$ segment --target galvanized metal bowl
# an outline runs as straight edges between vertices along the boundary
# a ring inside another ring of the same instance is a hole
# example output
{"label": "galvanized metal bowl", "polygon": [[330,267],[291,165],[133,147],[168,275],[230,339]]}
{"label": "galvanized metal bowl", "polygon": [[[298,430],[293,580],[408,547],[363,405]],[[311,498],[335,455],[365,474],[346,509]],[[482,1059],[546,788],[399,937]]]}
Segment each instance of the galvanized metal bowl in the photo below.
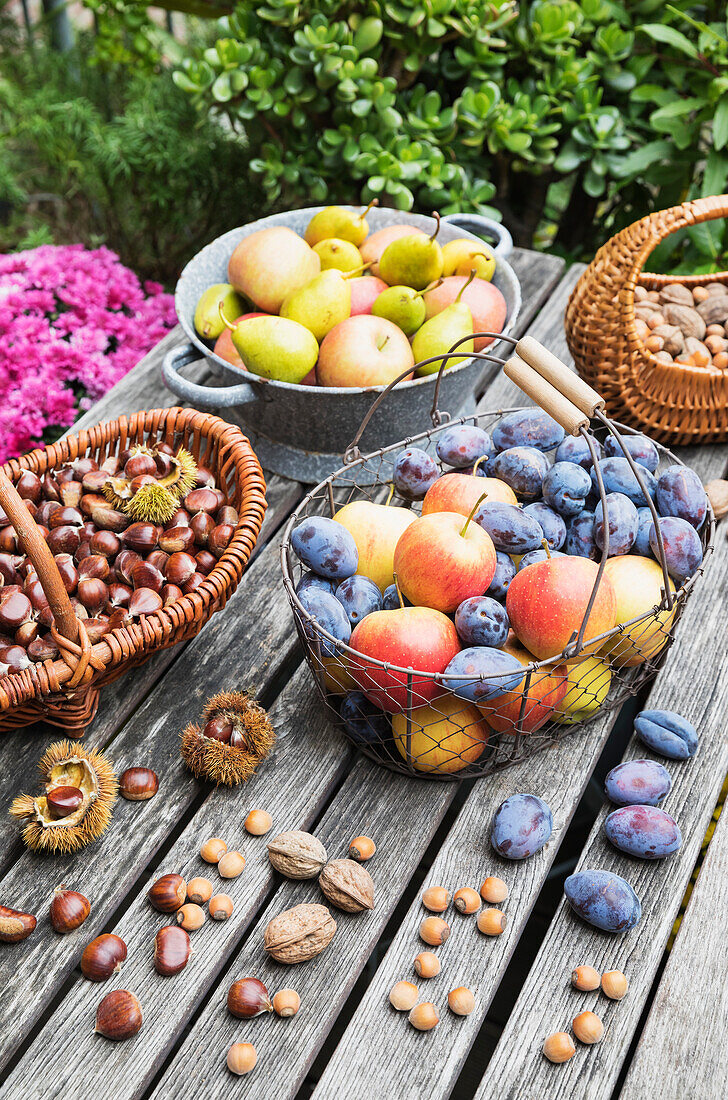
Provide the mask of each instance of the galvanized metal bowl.
{"label": "galvanized metal bowl", "polygon": [[[341,465],[341,458],[376,396],[386,387],[347,388],[305,386],[265,379],[236,367],[214,354],[195,332],[193,321],[196,304],[203,291],[213,283],[226,282],[228,259],[241,239],[267,227],[284,225],[301,234],[320,206],[270,216],[229,232],[206,246],[185,267],[176,286],[175,304],[179,321],[189,341],[168,353],[162,365],[163,380],[177,397],[201,409],[226,409],[227,417],[241,423],[265,469],[309,483],[320,481]],[[432,406],[435,374],[400,383],[364,434],[362,449],[370,452],[419,431]],[[438,240],[442,242],[479,233],[493,240],[498,262],[493,282],[505,296],[507,311],[504,333],[511,329],[521,308],[520,282],[505,258],[513,245],[509,234],[502,226],[478,215],[460,214],[443,218]],[[475,412],[473,395],[483,364],[470,358],[446,371],[442,379],[441,404],[456,416]],[[404,221],[431,233],[436,222],[431,217],[375,207],[366,215],[372,232]],[[221,386],[196,384],[182,376],[179,369],[203,358],[228,385]]]}

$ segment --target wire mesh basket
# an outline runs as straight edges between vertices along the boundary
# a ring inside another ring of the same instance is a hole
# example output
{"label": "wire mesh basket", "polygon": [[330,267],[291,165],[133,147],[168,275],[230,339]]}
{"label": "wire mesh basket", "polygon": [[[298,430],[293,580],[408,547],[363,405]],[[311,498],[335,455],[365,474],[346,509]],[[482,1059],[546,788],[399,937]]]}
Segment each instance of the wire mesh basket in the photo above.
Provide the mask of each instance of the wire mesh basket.
{"label": "wire mesh basket", "polygon": [[[524,645],[528,632],[510,630],[505,642],[480,654],[460,641],[451,615],[429,608],[408,606],[397,588],[401,608],[377,613],[391,616],[374,624],[382,644],[372,652],[371,631],[356,627],[350,645],[330,633],[302,602],[296,590],[305,570],[290,545],[292,531],[309,516],[337,516],[345,506],[359,501],[413,513],[413,518],[397,516],[403,526],[421,514],[421,501],[392,499],[395,460],[403,448],[415,445],[437,459],[437,441],[456,424],[473,424],[491,433],[505,417],[524,412],[523,406],[453,420],[438,408],[439,385],[435,389],[431,429],[365,456],[356,446],[366,424],[388,392],[379,395],[339,469],[308,493],[286,526],[280,553],[284,582],[306,657],[329,715],[363,753],[389,769],[429,779],[453,780],[488,775],[555,743],[569,731],[620,706],[656,674],[674,638],[676,626],[713,545],[714,518],[706,497],[705,519],[699,527],[700,564],[678,585],[670,576],[674,547],[666,545],[653,496],[656,480],[667,467],[684,465],[670,450],[654,443],[659,463],[654,473],[634,460],[628,437],[641,434],[608,419],[602,398],[532,337],[519,339],[506,338],[516,353],[506,361],[484,352],[479,357],[502,366],[506,375],[569,436],[579,437],[593,483],[592,504],[601,508],[601,550],[581,558],[545,548],[527,568],[515,557],[516,577],[530,570],[529,585],[546,618],[551,610],[549,580],[557,573],[579,613],[560,650],[539,659]],[[655,549],[652,558],[632,554],[610,556],[610,500],[599,459],[607,439],[610,452],[625,459],[648,509]],[[423,656],[417,666],[398,660],[403,628]],[[466,517],[476,493],[468,484],[461,516]],[[456,353],[457,345],[438,358],[440,377],[448,359]],[[616,589],[611,580],[614,569],[628,573]],[[466,475],[479,482],[483,471],[476,464]],[[461,473],[438,462],[441,476]],[[509,612],[516,610],[516,601],[501,593]],[[481,484],[492,492],[497,488],[488,476]],[[561,557],[579,566],[557,564]],[[574,585],[569,572],[579,570]],[[449,663],[459,651],[455,669]]]}

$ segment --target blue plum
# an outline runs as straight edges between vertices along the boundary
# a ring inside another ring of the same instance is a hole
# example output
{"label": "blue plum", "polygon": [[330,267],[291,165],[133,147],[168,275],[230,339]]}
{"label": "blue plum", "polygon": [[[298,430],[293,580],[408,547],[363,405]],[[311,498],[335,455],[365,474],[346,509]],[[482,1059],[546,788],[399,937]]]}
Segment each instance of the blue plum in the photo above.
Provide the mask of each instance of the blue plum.
{"label": "blue plum", "polygon": [[540,524],[531,516],[526,514],[524,510],[514,505],[496,501],[490,502],[486,500],[477,508],[473,520],[489,534],[496,549],[515,554],[521,554],[540,547],[544,536]]}
{"label": "blue plum", "polygon": [[[626,458],[610,457],[601,460],[598,465],[602,476],[606,492],[619,492],[629,497],[637,507],[645,506],[648,502]],[[643,466],[639,471],[640,475],[650,497],[654,498],[657,484],[655,476]],[[594,468],[591,469],[591,475],[594,491],[598,494],[598,482]]]}
{"label": "blue plum", "polygon": [[666,797],[671,788],[671,777],[666,768],[658,762],[647,759],[634,759],[619,764],[608,773],[605,780],[605,793],[612,802],[619,806],[638,805],[655,806]]}
{"label": "blue plum", "polygon": [[611,872],[598,869],[586,869],[568,876],[564,885],[565,895],[573,911],[586,922],[604,931],[622,933],[634,927],[641,917],[641,904],[630,884],[623,878]]}
{"label": "blue plum", "polygon": [[652,750],[665,757],[678,760],[685,760],[695,755],[698,747],[698,735],[694,726],[679,714],[670,711],[654,709],[640,712],[635,719],[634,726],[637,737]]}
{"label": "blue plum", "polygon": [[410,447],[399,453],[393,466],[393,480],[396,489],[401,496],[408,500],[419,500],[423,499],[427,491],[440,475],[438,467],[433,458],[424,451],[415,447]]}
{"label": "blue plum", "polygon": [[585,508],[587,499],[592,489],[592,483],[588,472],[579,465],[571,462],[557,462],[550,468],[543,481],[543,497],[546,503],[560,514],[569,518],[578,514]]}
{"label": "blue plum", "polygon": [[304,520],[291,531],[291,546],[298,557],[307,567],[323,577],[334,580],[341,580],[355,573],[358,565],[358,551],[353,537],[343,525],[329,518],[313,516]]}
{"label": "blue plum", "polygon": [[[606,498],[609,532],[609,542],[608,557],[626,555],[634,544],[638,529],[638,509],[628,497],[620,493],[607,493]],[[595,543],[603,551],[605,527],[601,500],[595,509],[594,530]]]}
{"label": "blue plum", "polygon": [[706,518],[708,502],[706,493],[698,474],[689,467],[679,464],[675,464],[666,469],[660,476],[657,483],[655,500],[660,515],[676,517],[685,520],[698,530],[702,526]]}
{"label": "blue plum", "polygon": [[[588,470],[593,465],[591,453],[586,441],[583,436],[565,436],[555,453],[555,462],[570,462],[575,463]],[[603,453],[601,444],[595,437],[591,437],[598,460],[602,458]]]}
{"label": "blue plum", "polygon": [[438,438],[436,446],[437,454],[441,461],[447,465],[460,469],[470,466],[480,457],[490,457],[494,452],[494,443],[488,432],[474,425],[462,424],[447,428]]}
{"label": "blue plum", "polygon": [[[506,692],[514,690],[523,678],[523,667],[516,657],[496,648],[482,646],[463,649],[450,661],[443,675],[443,685],[459,697],[475,703],[497,698]],[[470,679],[460,681],[452,677],[466,676]]]}
{"label": "blue plum", "polygon": [[543,548],[529,552],[522,556],[518,566],[518,572],[531,565],[550,558],[565,556],[559,551],[547,551]]}
{"label": "blue plum", "polygon": [[[668,573],[679,586],[696,572],[703,560],[703,550],[699,535],[693,526],[686,520],[676,517],[664,517],[658,522],[662,536]],[[659,562],[659,548],[654,523],[650,527],[649,542],[654,555]]]}
{"label": "blue plum", "polygon": [[608,815],[605,822],[605,833],[610,842],[619,850],[629,855],[648,860],[664,858],[678,850],[682,842],[681,831],[672,817],[663,810],[655,806],[643,805],[632,805],[619,808]]}
{"label": "blue plum", "polygon": [[503,605],[490,596],[475,596],[464,600],[455,611],[455,626],[461,642],[467,647],[482,646],[499,647],[506,641],[510,627],[509,618]]}
{"label": "blue plum", "polygon": [[491,832],[491,844],[495,851],[504,858],[514,860],[521,860],[529,857],[541,850],[550,838],[553,828],[553,820],[550,808],[546,802],[534,795],[522,793],[516,793],[507,798],[499,807],[494,817]]}
{"label": "blue plum", "polygon": [[653,521],[650,509],[646,506],[637,509],[638,524],[637,533],[632,548],[632,552],[643,557],[650,557],[651,551],[649,536]]}
{"label": "blue plum", "polygon": [[523,511],[534,518],[540,524],[545,540],[551,550],[560,550],[566,541],[566,523],[561,515],[543,501],[537,501],[524,507]]}
{"label": "blue plum", "polygon": [[568,555],[586,557],[594,560],[600,555],[595,543],[594,530],[594,521],[595,515],[592,510],[585,510],[567,522],[567,534],[564,549]]}
{"label": "blue plum", "polygon": [[486,594],[500,601],[505,600],[508,588],[512,580],[516,574],[516,567],[510,555],[500,550],[496,550],[496,567],[494,575]]}
{"label": "blue plum", "polygon": [[377,745],[387,740],[391,735],[391,728],[388,716],[373,704],[360,691],[353,691],[346,694],[341,703],[340,714],[346,730],[350,737],[356,742],[363,745]]}
{"label": "blue plum", "polygon": [[[641,434],[633,435],[621,435],[622,440],[634,461],[654,474],[659,464],[659,454],[653,442],[647,437]],[[604,450],[607,457],[624,457],[624,453],[618,442],[612,435],[607,435],[604,444]]]}
{"label": "blue plum", "polygon": [[382,595],[378,586],[367,577],[360,575],[355,575],[342,581],[337,588],[335,594],[336,599],[341,603],[346,613],[352,628],[368,615],[376,611],[382,610]]}
{"label": "blue plum", "polygon": [[[342,605],[334,595],[318,589],[310,588],[299,595],[300,602],[304,608],[325,631],[341,642],[348,643],[351,635],[351,623]],[[304,620],[304,632],[309,639],[320,642],[322,653],[327,656],[336,656],[339,648],[320,634],[309,620]]]}
{"label": "blue plum", "polygon": [[549,451],[560,444],[565,434],[564,429],[544,411],[537,407],[517,410],[503,416],[493,429],[492,433],[494,446],[497,451],[502,451],[515,446],[532,446],[541,451]]}
{"label": "blue plum", "polygon": [[486,476],[498,478],[510,486],[519,498],[533,500],[541,494],[541,485],[549,467],[548,458],[537,448],[520,446],[502,451],[487,461]]}
{"label": "blue plum", "polygon": [[404,603],[404,606],[412,606],[406,597],[402,596],[402,602],[400,602],[400,595],[397,590],[397,586],[393,584],[387,587],[384,592],[382,598],[382,610],[395,610],[400,608]]}
{"label": "blue plum", "polygon": [[296,586],[296,592],[299,596],[308,589],[316,589],[327,592],[333,595],[335,593],[336,585],[333,581],[309,571],[301,576]]}

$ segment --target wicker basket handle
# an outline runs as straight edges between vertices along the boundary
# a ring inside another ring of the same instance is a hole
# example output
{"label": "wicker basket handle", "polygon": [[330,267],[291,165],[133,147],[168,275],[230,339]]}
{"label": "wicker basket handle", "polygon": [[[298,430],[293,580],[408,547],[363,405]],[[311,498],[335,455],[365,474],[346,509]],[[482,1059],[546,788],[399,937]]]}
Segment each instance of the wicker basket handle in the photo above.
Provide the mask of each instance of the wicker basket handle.
{"label": "wicker basket handle", "polygon": [[55,563],[51,551],[19,494],[4,471],[0,467],[0,505],[8,516],[25,551],[36,570],[41,586],[50,606],[59,633],[72,642],[77,642],[79,632],[78,621],[72,607],[70,600]]}
{"label": "wicker basket handle", "polygon": [[[728,216],[728,194],[695,199],[662,211],[655,212],[622,230],[611,239],[610,245],[616,247],[623,261],[619,270],[622,286],[627,288],[631,294],[649,256],[661,241],[676,231],[707,221]],[[689,286],[702,280],[703,276],[680,276],[679,281]],[[671,276],[661,276],[665,283],[674,282],[675,278]]]}

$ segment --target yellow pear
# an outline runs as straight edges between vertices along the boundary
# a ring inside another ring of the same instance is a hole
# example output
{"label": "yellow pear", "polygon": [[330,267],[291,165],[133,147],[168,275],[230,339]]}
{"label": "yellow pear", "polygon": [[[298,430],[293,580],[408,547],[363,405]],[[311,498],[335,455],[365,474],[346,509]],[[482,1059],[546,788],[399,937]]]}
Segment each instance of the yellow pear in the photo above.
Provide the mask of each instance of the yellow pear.
{"label": "yellow pear", "polygon": [[366,215],[373,205],[377,205],[378,200],[373,200],[360,214],[340,206],[329,206],[317,212],[312,218],[305,231],[305,240],[309,245],[313,246],[322,241],[333,238],[337,238],[351,243],[357,247],[363,243],[369,232],[369,227],[366,219]]}
{"label": "yellow pear", "polygon": [[379,276],[391,286],[398,285],[405,285],[417,290],[423,290],[431,283],[437,280],[443,274],[443,257],[442,250],[435,239],[440,227],[439,215],[435,215],[436,219],[436,226],[432,235],[419,234],[400,237],[392,241],[385,249],[379,261]]}
{"label": "yellow pear", "polygon": [[321,270],[337,269],[343,272],[353,272],[362,268],[363,262],[358,248],[350,242],[339,238],[329,238],[319,242],[313,246],[314,251],[318,254],[321,262]]}
{"label": "yellow pear", "polygon": [[351,306],[351,291],[349,283],[338,269],[330,269],[317,276],[310,282],[287,297],[281,305],[280,316],[299,323],[309,330],[320,343],[329,331],[336,325],[350,316]]}
{"label": "yellow pear", "polygon": [[491,248],[485,244],[472,239],[464,238],[459,238],[448,242],[442,246],[443,258],[443,276],[462,275],[469,275],[472,269],[476,269],[476,276],[491,282],[496,265],[495,257]]}

